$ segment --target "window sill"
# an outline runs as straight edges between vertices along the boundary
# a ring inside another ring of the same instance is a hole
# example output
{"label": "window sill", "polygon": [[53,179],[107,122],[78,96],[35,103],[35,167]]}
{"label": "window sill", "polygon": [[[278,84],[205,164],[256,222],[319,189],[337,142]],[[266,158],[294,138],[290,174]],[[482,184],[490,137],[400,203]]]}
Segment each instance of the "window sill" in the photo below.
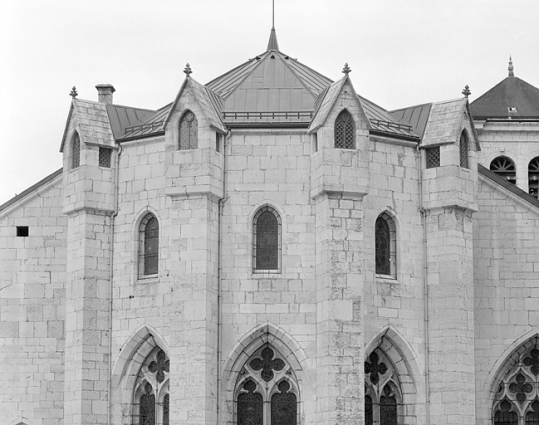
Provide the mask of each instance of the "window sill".
{"label": "window sill", "polygon": [[376,277],[376,281],[378,282],[393,283],[391,284],[399,283],[399,282],[396,277],[390,275],[376,274],[375,277]]}
{"label": "window sill", "polygon": [[253,275],[253,277],[266,277],[269,275],[271,275],[282,274],[282,270],[278,269],[274,270],[254,270],[252,271]]}
{"label": "window sill", "polygon": [[158,274],[155,274],[151,275],[139,276],[136,281],[136,283],[143,284],[145,284],[157,282],[159,281],[159,276]]}

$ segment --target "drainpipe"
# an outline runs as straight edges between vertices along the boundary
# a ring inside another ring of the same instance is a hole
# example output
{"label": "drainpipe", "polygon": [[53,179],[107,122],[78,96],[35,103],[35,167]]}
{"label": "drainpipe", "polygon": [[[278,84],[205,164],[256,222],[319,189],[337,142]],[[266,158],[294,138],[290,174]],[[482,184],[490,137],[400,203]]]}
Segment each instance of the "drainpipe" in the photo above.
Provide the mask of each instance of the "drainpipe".
{"label": "drainpipe", "polygon": [[222,307],[221,309],[222,299],[221,291],[222,285],[222,241],[223,215],[224,205],[228,198],[226,194],[226,176],[228,156],[227,153],[227,142],[230,138],[233,132],[229,129],[223,141],[223,157],[224,155],[222,171],[223,195],[222,199],[219,201],[218,222],[218,251],[217,255],[218,261],[218,286],[217,290],[218,294],[217,317],[218,322],[217,333],[218,352],[217,357],[217,425],[221,423],[220,413],[221,395],[221,369],[222,347]]}
{"label": "drainpipe", "polygon": [[113,302],[113,278],[114,274],[113,270],[114,262],[114,251],[115,219],[118,215],[119,203],[119,168],[120,158],[122,151],[122,145],[118,143],[118,152],[116,156],[116,162],[114,196],[114,210],[111,216],[111,241],[110,258],[109,265],[110,263],[109,284],[110,282],[109,291],[109,336],[108,340],[109,344],[108,375],[109,375],[108,396],[108,417],[107,424],[111,425],[112,407],[112,336]]}
{"label": "drainpipe", "polygon": [[423,195],[422,191],[423,187],[423,183],[422,158],[419,143],[416,148],[416,155],[419,173],[418,185],[419,195],[419,209],[421,216],[423,231],[423,253],[424,275],[424,318],[425,340],[425,416],[426,414],[425,423],[426,425],[430,425],[430,358],[429,335],[429,299],[428,276],[427,245],[427,224],[426,222],[427,212],[424,208],[423,203]]}

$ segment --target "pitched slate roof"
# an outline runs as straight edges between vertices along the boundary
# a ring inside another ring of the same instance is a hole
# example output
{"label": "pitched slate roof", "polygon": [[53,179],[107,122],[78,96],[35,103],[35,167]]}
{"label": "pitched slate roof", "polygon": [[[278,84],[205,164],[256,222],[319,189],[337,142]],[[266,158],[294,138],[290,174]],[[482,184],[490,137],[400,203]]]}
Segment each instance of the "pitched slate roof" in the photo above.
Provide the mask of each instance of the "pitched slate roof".
{"label": "pitched slate roof", "polygon": [[430,113],[432,103],[425,103],[427,104],[418,105],[391,111],[390,112],[392,116],[393,116],[401,122],[411,125],[416,133],[422,138],[424,134],[425,129]]}
{"label": "pitched slate roof", "polygon": [[[512,76],[508,76],[503,80],[491,89],[471,103],[470,108],[471,112],[475,119],[502,118],[539,118],[539,89],[519,78]],[[509,108],[516,108],[516,111],[509,112]]]}

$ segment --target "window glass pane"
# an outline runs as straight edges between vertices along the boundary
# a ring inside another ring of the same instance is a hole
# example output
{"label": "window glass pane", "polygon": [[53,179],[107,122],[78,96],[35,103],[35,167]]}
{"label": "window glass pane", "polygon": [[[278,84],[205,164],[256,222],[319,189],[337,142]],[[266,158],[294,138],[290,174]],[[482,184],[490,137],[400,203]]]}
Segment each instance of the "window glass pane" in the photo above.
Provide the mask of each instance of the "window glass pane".
{"label": "window glass pane", "polygon": [[280,393],[273,394],[271,401],[271,425],[296,425],[297,421],[297,400],[295,394],[288,392],[290,389],[290,384],[286,381],[282,381],[278,386]]}
{"label": "window glass pane", "polygon": [[376,220],[375,229],[375,250],[376,272],[378,274],[383,274],[388,275],[391,273],[390,260],[391,249],[390,230],[388,223],[384,218],[380,217]]}
{"label": "window glass pane", "polygon": [[163,425],[169,425],[169,394],[166,394],[163,399]]}
{"label": "window glass pane", "polygon": [[99,166],[101,167],[110,168],[111,166],[111,155],[112,151],[110,148],[106,148],[100,147],[99,150]]}
{"label": "window glass pane", "polygon": [[518,417],[516,413],[512,411],[510,411],[512,407],[511,403],[506,399],[501,402],[497,412],[495,413],[494,420],[494,425],[518,425]]}
{"label": "window glass pane", "polygon": [[397,425],[397,402],[395,396],[392,392],[389,384],[385,386],[383,391],[384,395],[380,399],[380,425]]}
{"label": "window glass pane", "polygon": [[159,235],[158,223],[157,218],[153,217],[148,220],[146,224],[144,232],[144,275],[158,274],[158,257]]}
{"label": "window glass pane", "polygon": [[80,166],[80,138],[78,134],[79,133],[75,133],[73,140],[72,151],[72,168],[76,168]]}
{"label": "window glass pane", "polygon": [[277,218],[271,211],[263,211],[258,217],[256,223],[256,269],[263,270],[274,270],[278,269],[279,244],[279,226]]}
{"label": "window glass pane", "polygon": [[185,113],[180,122],[180,144],[179,148],[183,150],[184,149],[196,149],[198,146],[198,123],[196,118],[192,112],[189,111]]}
{"label": "window glass pane", "polygon": [[148,382],[145,387],[146,393],[140,397],[140,421],[139,425],[155,425],[155,397],[152,392],[152,387]]}
{"label": "window glass pane", "polygon": [[242,388],[247,392],[239,393],[237,401],[238,425],[263,425],[263,399],[261,394],[254,392],[256,385],[253,381],[248,379]]}
{"label": "window glass pane", "polygon": [[372,399],[370,396],[366,396],[365,399],[365,425],[373,425],[373,406]]}
{"label": "window glass pane", "polygon": [[354,132],[354,122],[351,115],[347,110],[343,110],[336,119],[335,124],[334,130],[335,148],[350,149],[355,149]]}
{"label": "window glass pane", "polygon": [[460,166],[464,168],[468,168],[468,139],[464,130],[461,134],[460,141]]}
{"label": "window glass pane", "polygon": [[427,159],[427,168],[435,168],[440,166],[440,148],[439,146],[437,147],[428,148],[426,149]]}

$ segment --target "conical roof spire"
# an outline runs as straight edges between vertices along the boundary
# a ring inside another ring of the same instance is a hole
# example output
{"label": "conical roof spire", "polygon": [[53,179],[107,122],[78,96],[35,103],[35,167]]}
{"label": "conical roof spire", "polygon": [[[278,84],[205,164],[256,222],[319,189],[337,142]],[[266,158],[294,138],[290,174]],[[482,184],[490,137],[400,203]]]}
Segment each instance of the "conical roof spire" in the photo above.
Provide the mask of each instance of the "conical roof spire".
{"label": "conical roof spire", "polygon": [[508,76],[510,77],[514,77],[514,73],[513,71],[514,69],[512,61],[512,57],[510,55],[508,70],[509,71]]}
{"label": "conical roof spire", "polygon": [[267,50],[279,50],[278,42],[277,39],[276,32],[274,27],[272,27],[268,44]]}

